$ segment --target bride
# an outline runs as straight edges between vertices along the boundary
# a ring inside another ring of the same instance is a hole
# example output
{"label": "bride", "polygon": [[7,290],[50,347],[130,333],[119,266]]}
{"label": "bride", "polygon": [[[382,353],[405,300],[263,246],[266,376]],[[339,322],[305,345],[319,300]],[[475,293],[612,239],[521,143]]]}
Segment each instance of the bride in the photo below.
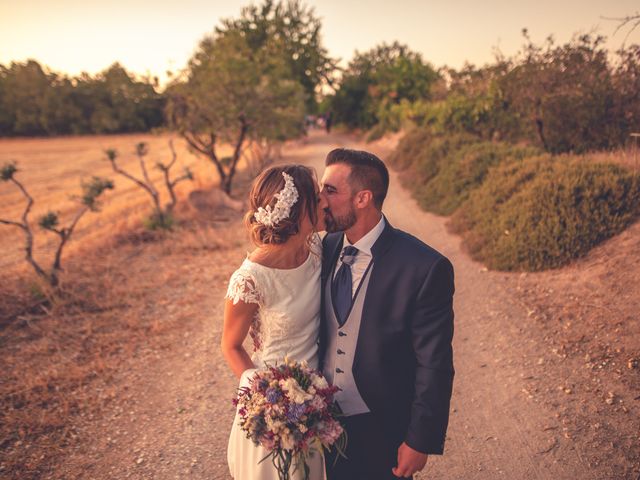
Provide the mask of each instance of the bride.
{"label": "bride", "polygon": [[[317,231],[324,229],[322,212],[324,207],[313,170],[301,165],[272,166],[256,178],[251,189],[245,223],[256,246],[231,277],[225,303],[222,349],[225,359],[234,373],[240,380],[240,387],[246,386],[251,375],[257,368],[282,362],[285,356],[298,361],[307,361],[312,368],[318,368],[318,340],[320,320],[320,282],[321,246]],[[230,473],[235,480],[278,480],[277,472],[270,460],[260,461],[269,453],[262,447],[252,443],[238,425],[237,413],[229,438],[228,459]],[[306,460],[311,470],[309,480],[320,480],[324,478],[324,465],[319,451]],[[252,352],[251,356],[242,345],[247,335],[251,338]],[[302,479],[304,469],[299,467],[291,479]]]}

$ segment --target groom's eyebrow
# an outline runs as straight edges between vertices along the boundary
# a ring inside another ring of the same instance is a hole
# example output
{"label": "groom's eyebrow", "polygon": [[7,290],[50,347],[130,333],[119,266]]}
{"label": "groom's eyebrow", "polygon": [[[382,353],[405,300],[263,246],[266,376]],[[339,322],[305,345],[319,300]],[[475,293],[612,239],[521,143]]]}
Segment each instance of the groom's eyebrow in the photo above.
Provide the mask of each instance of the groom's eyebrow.
{"label": "groom's eyebrow", "polygon": [[323,188],[327,190],[332,192],[336,192],[337,190],[337,189],[334,185],[325,182],[323,185]]}

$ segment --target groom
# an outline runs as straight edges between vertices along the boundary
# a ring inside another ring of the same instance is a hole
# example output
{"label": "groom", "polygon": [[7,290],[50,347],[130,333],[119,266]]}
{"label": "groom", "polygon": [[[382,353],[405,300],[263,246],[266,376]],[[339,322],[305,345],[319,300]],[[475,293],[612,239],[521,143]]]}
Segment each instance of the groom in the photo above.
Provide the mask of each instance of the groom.
{"label": "groom", "polygon": [[389,182],[388,170],[380,159],[368,152],[336,148],[327,155],[321,194],[326,200],[325,219],[328,233],[323,241],[322,290],[322,322],[320,345],[323,372],[330,381],[341,389],[335,396],[345,416],[343,421],[348,437],[346,456],[326,460],[328,480],[374,480],[408,478],[424,468],[429,454],[443,454],[454,372],[452,357],[454,275],[452,266],[448,259],[416,238],[391,226],[381,212]]}

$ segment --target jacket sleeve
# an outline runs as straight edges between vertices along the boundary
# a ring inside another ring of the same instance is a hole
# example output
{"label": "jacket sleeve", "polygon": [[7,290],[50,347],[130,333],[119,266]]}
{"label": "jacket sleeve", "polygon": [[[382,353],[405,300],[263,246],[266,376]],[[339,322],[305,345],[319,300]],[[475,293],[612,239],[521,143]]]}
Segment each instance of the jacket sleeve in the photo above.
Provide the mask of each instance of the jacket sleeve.
{"label": "jacket sleeve", "polygon": [[434,454],[442,454],[448,423],[450,402],[454,374],[452,344],[454,315],[453,310],[454,276],[452,264],[444,257],[440,257],[432,266],[417,295],[416,306],[411,318],[410,327],[416,362],[415,392],[411,408],[410,422],[404,441],[413,449],[423,453]]}

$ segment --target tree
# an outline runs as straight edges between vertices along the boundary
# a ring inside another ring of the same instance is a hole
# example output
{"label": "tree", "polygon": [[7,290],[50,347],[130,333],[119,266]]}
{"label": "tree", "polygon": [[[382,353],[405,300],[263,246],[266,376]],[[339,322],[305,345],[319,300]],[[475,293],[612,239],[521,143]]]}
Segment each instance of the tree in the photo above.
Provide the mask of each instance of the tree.
{"label": "tree", "polygon": [[137,80],[117,63],[94,77],[84,73],[77,77],[72,78],[49,71],[32,59],[24,63],[13,62],[9,67],[0,66],[0,136],[21,135],[50,135],[147,131],[162,124],[164,97],[156,92],[153,84],[147,79]]}
{"label": "tree", "polygon": [[621,48],[617,52],[617,58],[612,75],[612,81],[615,94],[615,99],[616,119],[614,123],[619,131],[618,144],[623,144],[630,133],[640,131],[640,95],[637,94],[640,92],[640,45],[631,45]]}
{"label": "tree", "polygon": [[120,64],[115,63],[93,79],[89,80],[85,86],[90,102],[90,121],[92,131],[96,133],[105,133],[146,131],[162,124],[163,98],[155,92],[154,88],[149,82],[135,80]]}
{"label": "tree", "polygon": [[62,252],[81,217],[88,211],[99,211],[98,199],[106,189],[113,189],[113,184],[110,180],[94,176],[89,183],[82,183],[83,194],[76,198],[80,205],[70,224],[66,227],[59,227],[59,216],[54,212],[50,211],[39,219],[39,226],[58,235],[60,239],[51,268],[47,272],[33,257],[33,234],[28,220],[28,216],[33,205],[34,201],[20,181],[15,176],[18,170],[14,163],[6,163],[0,171],[0,179],[5,182],[13,182],[28,200],[20,222],[0,218],[0,224],[10,225],[22,229],[25,235],[25,258],[39,276],[47,281],[51,286],[56,287],[59,283],[59,275],[62,270],[61,262]]}
{"label": "tree", "polygon": [[[269,48],[257,50],[252,49],[242,31],[228,29],[222,34],[215,34],[204,39],[189,63],[186,80],[174,83],[167,92],[169,98],[166,112],[169,123],[183,136],[192,149],[206,156],[215,166],[220,178],[220,186],[226,193],[230,193],[238,162],[249,141],[266,139],[280,141],[302,134],[304,111],[304,90],[291,74],[281,55],[272,55]],[[234,147],[231,157],[220,157],[217,150],[220,143],[229,143]]]}
{"label": "tree", "polygon": [[0,111],[4,111],[1,121],[4,130],[13,135],[42,135],[46,133],[42,125],[43,103],[46,94],[50,86],[50,80],[47,74],[37,62],[30,60],[23,64],[12,62],[9,68],[2,67],[0,74],[2,78],[2,98],[0,106]]}
{"label": "tree", "polygon": [[513,66],[499,81],[499,86],[505,97],[505,101],[518,117],[527,120],[531,139],[536,140],[549,152],[585,151],[590,149],[607,148],[618,143],[620,135],[616,130],[616,120],[614,116],[614,91],[607,51],[603,48],[604,36],[582,35],[563,45],[556,46],[552,37],[548,38],[543,46],[535,45],[529,38],[526,29],[522,32],[527,41],[522,51],[512,60]]}
{"label": "tree", "polygon": [[336,61],[328,56],[326,49],[322,46],[321,31],[321,21],[316,17],[313,9],[304,5],[298,0],[277,1],[266,0],[260,5],[253,5],[243,8],[239,18],[224,20],[216,32],[220,35],[240,33],[246,40],[249,49],[253,52],[268,51],[272,55],[280,56],[284,64],[288,67],[292,79],[298,82],[304,90],[307,112],[315,112],[317,108],[316,97],[319,87],[323,84],[333,84],[336,67]]}
{"label": "tree", "polygon": [[334,112],[336,120],[350,127],[369,128],[384,120],[393,106],[399,104],[404,100],[411,102],[430,98],[432,86],[441,76],[428,64],[423,61],[421,55],[410,50],[407,46],[395,42],[391,45],[383,44],[361,54],[357,53],[344,73],[339,87],[330,104],[330,108]]}
{"label": "tree", "polygon": [[107,149],[105,152],[107,159],[111,164],[114,171],[133,182],[149,194],[153,202],[154,207],[154,211],[150,219],[149,224],[153,229],[157,227],[167,229],[171,227],[172,220],[171,214],[177,202],[174,188],[176,184],[184,180],[193,180],[193,173],[187,168],[185,168],[183,175],[171,180],[170,171],[177,159],[177,155],[174,148],[172,139],[168,142],[172,153],[172,160],[168,163],[156,162],[156,168],[162,171],[165,185],[171,201],[163,207],[160,201],[160,193],[149,177],[145,159],[148,153],[148,146],[145,142],[141,142],[136,145],[135,153],[138,158],[143,178],[141,179],[137,178],[117,165],[118,152],[114,149]]}

